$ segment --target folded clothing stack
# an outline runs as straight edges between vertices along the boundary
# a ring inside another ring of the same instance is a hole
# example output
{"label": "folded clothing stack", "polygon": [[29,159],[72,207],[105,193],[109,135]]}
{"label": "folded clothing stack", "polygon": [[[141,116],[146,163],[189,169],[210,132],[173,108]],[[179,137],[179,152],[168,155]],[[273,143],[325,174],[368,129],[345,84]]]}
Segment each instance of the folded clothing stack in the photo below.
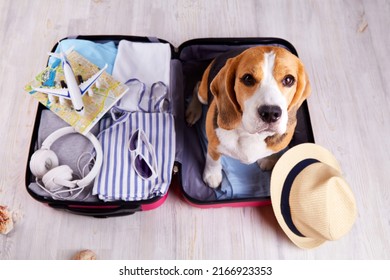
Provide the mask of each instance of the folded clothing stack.
{"label": "folded clothing stack", "polygon": [[[128,92],[111,111],[113,117],[105,119],[100,122],[100,133],[98,137],[101,143],[104,155],[102,169],[95,180],[93,194],[105,201],[118,200],[135,201],[148,199],[165,194],[171,182],[173,165],[175,160],[176,140],[174,124],[174,118],[169,109],[169,87],[171,51],[168,44],[158,43],[141,43],[122,40],[119,44],[112,77],[130,86]],[[130,139],[135,139],[135,146],[131,147]]]}

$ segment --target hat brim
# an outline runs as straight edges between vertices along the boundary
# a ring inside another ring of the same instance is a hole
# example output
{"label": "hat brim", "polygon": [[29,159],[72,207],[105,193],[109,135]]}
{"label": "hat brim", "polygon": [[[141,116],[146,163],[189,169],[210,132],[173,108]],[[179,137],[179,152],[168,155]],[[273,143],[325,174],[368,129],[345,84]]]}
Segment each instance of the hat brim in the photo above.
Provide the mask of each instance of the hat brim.
{"label": "hat brim", "polygon": [[288,150],[277,162],[272,172],[270,186],[271,200],[274,213],[279,224],[290,240],[300,248],[309,249],[317,247],[324,243],[326,239],[318,239],[307,237],[301,237],[292,232],[286,223],[281,211],[281,196],[283,187],[287,176],[293,167],[303,160],[308,159],[315,159],[332,167],[339,171],[341,174],[341,169],[338,162],[331,152],[320,146],[312,143],[304,143],[296,146]]}

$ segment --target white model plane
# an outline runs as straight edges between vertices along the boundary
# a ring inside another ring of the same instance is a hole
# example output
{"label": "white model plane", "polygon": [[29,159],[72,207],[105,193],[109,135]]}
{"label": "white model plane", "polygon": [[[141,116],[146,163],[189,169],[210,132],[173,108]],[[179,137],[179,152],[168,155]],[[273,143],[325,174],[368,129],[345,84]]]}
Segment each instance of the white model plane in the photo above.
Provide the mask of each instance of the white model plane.
{"label": "white model plane", "polygon": [[84,106],[82,97],[89,89],[90,95],[93,93],[90,88],[98,79],[108,66],[107,64],[99,71],[91,77],[86,81],[78,85],[77,81],[71,66],[66,56],[73,50],[73,46],[65,52],[62,51],[61,44],[60,46],[60,53],[50,53],[50,57],[51,56],[61,59],[62,64],[62,68],[64,72],[65,81],[67,85],[67,88],[32,88],[36,91],[47,94],[51,100],[50,96],[59,96],[60,100],[62,104],[64,99],[70,99],[73,105],[74,110],[78,113],[82,115],[84,114]]}

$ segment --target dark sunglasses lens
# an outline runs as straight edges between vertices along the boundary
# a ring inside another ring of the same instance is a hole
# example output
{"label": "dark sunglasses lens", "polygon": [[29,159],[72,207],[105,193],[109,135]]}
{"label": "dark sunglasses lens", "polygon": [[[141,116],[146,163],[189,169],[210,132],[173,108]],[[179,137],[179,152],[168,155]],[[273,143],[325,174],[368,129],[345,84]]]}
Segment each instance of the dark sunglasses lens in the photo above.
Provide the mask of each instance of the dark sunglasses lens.
{"label": "dark sunglasses lens", "polygon": [[139,132],[137,131],[135,132],[134,132],[130,139],[129,143],[129,147],[131,151],[132,151],[136,150],[138,142],[138,136]]}
{"label": "dark sunglasses lens", "polygon": [[134,162],[135,166],[134,168],[136,169],[140,176],[146,179],[151,177],[152,175],[152,171],[149,166],[143,158],[139,156],[137,156]]}

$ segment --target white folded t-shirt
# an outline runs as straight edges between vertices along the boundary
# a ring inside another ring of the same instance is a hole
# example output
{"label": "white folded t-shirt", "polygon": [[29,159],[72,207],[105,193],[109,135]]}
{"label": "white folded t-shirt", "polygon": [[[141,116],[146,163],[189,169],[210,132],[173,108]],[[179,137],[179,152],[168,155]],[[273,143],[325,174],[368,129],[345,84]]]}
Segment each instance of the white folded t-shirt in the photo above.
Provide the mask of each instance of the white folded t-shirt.
{"label": "white folded t-shirt", "polygon": [[[118,105],[121,109],[129,111],[139,111],[138,104],[140,92],[144,89],[147,96],[150,95],[152,85],[158,82],[165,84],[169,90],[170,74],[170,70],[171,50],[169,44],[165,43],[148,43],[132,42],[123,40],[119,42],[118,51],[116,58],[112,75],[114,78],[123,83],[131,81],[128,85],[130,89],[128,93],[120,101]],[[139,81],[140,83],[134,82],[135,81]]]}

